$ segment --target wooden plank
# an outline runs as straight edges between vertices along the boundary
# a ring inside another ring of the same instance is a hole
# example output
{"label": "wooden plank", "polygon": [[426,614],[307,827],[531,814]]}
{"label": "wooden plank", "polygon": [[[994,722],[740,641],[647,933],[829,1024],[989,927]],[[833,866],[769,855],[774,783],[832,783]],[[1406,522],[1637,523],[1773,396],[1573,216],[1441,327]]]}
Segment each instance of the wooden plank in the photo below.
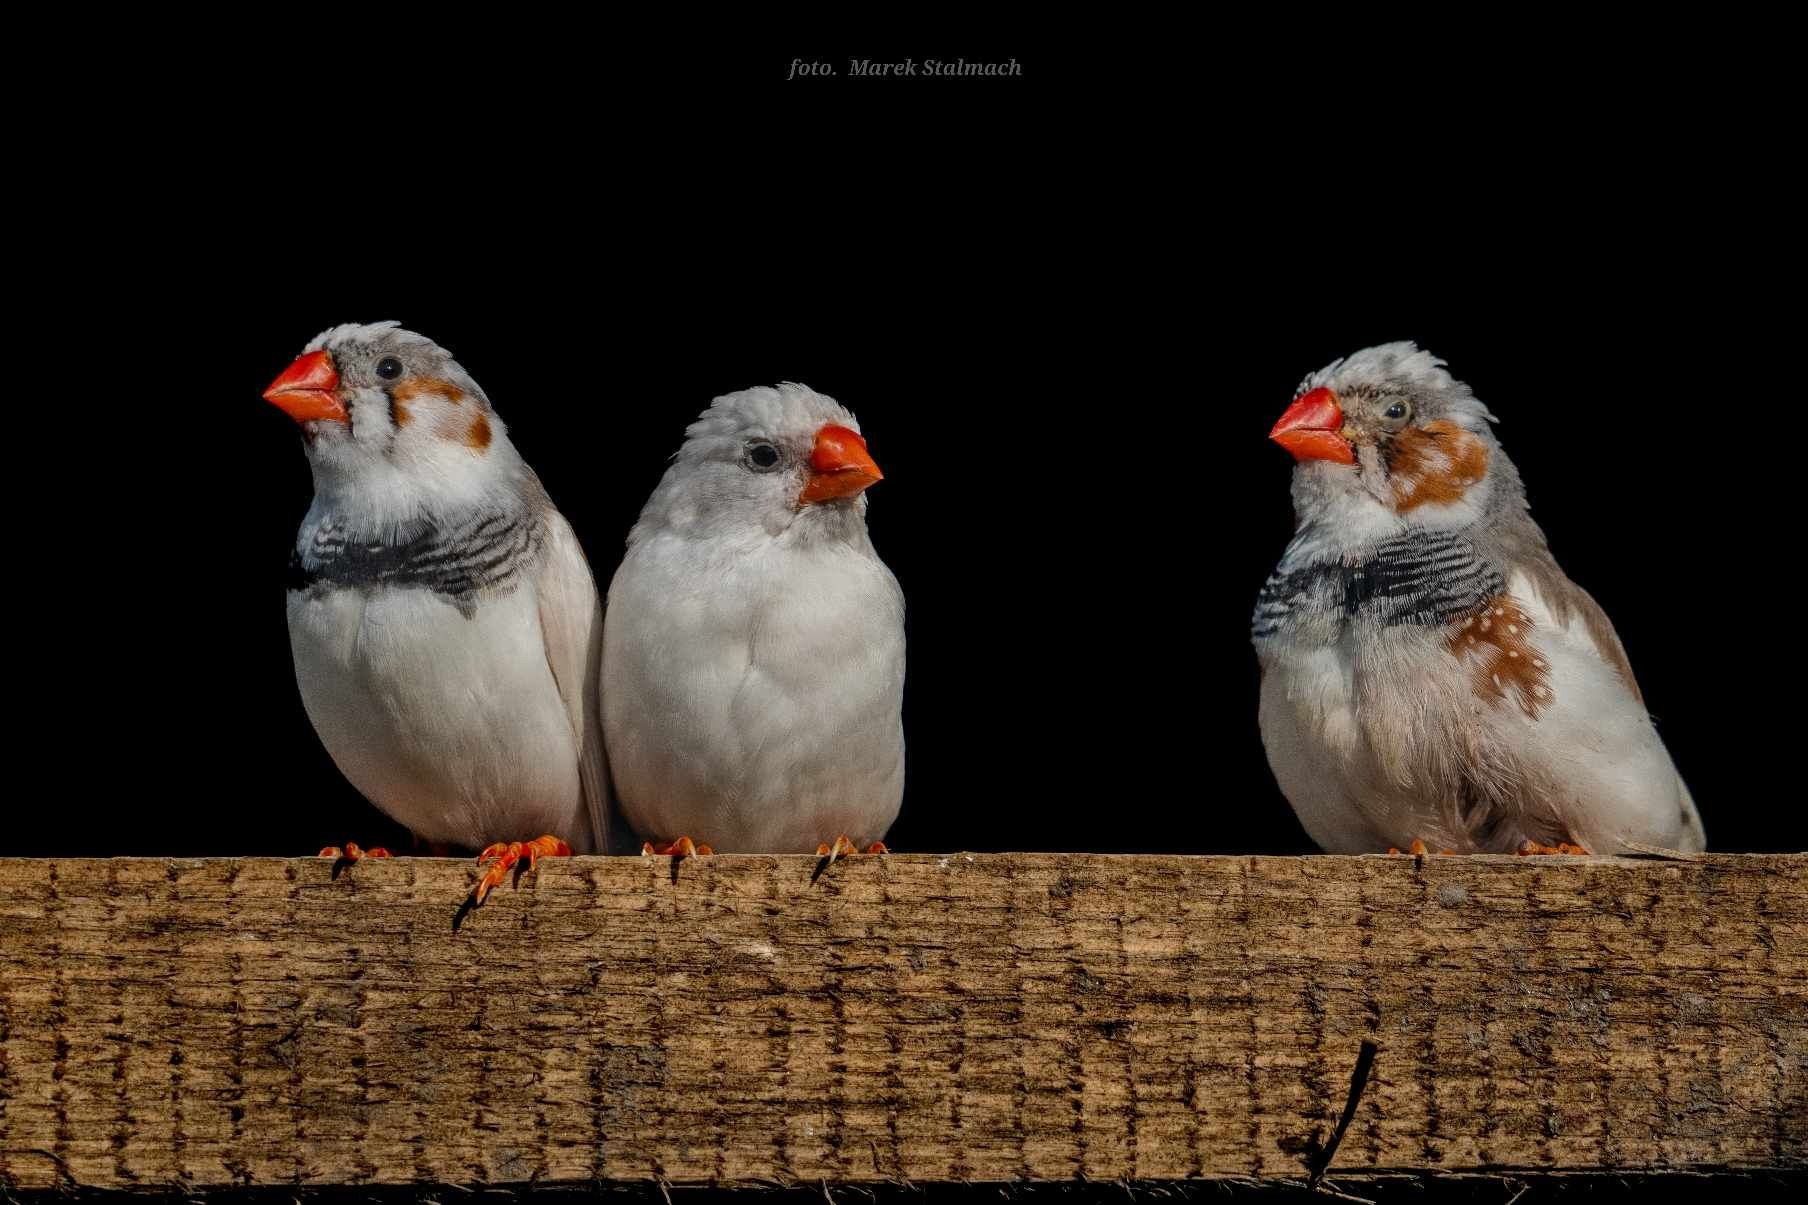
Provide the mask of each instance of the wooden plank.
{"label": "wooden plank", "polygon": [[813,880],[815,858],[726,856],[683,864],[629,858],[556,860],[452,927],[455,905],[474,877],[469,863],[431,858],[359,863],[334,882],[323,860],[0,860],[0,1179],[12,1186],[370,1185],[394,1183],[1036,1181],[1305,1176],[1343,1111],[1363,1040],[1378,1052],[1333,1164],[1333,1174],[1799,1169],[1808,1166],[1808,856],[1712,856],[1697,860],[899,855],[841,861]]}

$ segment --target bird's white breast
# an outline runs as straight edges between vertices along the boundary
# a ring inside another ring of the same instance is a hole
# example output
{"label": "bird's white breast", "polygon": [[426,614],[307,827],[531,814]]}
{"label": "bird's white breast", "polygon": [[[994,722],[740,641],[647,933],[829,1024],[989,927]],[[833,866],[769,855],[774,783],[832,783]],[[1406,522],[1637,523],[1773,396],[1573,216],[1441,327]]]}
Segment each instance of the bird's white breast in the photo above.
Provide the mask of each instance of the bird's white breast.
{"label": "bird's white breast", "polygon": [[582,853],[592,845],[580,787],[576,741],[547,661],[533,589],[526,587],[480,596],[470,618],[431,590],[380,586],[292,592],[287,604],[296,676],[306,709],[323,742],[348,780],[389,815],[426,839],[471,846],[550,833],[563,837]]}
{"label": "bird's white breast", "polygon": [[859,841],[877,840],[895,817],[903,794],[903,745],[900,715],[904,662],[901,594],[886,567],[868,550],[839,543],[794,549],[772,542],[731,549],[667,534],[653,534],[632,547],[611,588],[605,620],[603,706],[611,766],[624,813],[637,832],[653,840],[688,835],[722,850],[799,852],[844,833]]}
{"label": "bird's white breast", "polygon": [[1350,789],[1354,781],[1373,777],[1357,709],[1353,655],[1338,644],[1293,647],[1265,658],[1259,709],[1260,729],[1269,763],[1283,792],[1311,839],[1327,852],[1375,852],[1387,845],[1361,812]]}

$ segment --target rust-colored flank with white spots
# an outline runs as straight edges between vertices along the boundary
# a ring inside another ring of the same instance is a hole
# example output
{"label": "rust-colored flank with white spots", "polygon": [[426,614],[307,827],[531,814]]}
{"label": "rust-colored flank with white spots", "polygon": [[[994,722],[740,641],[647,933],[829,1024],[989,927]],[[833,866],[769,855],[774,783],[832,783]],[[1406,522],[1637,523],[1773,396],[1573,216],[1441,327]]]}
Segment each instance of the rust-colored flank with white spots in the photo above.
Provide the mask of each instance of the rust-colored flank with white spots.
{"label": "rust-colored flank with white spots", "polygon": [[1540,709],[1552,701],[1546,664],[1527,639],[1533,625],[1527,615],[1511,598],[1492,599],[1455,629],[1446,645],[1457,658],[1474,658],[1473,686],[1477,694],[1493,705],[1511,696],[1528,718],[1537,719]]}

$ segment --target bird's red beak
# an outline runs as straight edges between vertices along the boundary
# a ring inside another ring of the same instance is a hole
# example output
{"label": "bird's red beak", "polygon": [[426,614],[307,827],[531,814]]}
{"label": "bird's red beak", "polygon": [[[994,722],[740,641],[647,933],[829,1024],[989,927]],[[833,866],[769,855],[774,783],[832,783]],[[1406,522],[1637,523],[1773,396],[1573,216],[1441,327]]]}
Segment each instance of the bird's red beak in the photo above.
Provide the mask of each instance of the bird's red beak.
{"label": "bird's red beak", "polygon": [[283,410],[298,424],[319,420],[349,422],[348,414],[337,394],[339,379],[330,354],[325,349],[300,356],[265,390],[263,397]]}
{"label": "bird's red beak", "polygon": [[1354,448],[1342,435],[1343,414],[1332,391],[1321,387],[1304,394],[1292,403],[1272,429],[1269,438],[1288,450],[1297,461],[1320,459],[1348,465],[1355,462]]}
{"label": "bird's red beak", "polygon": [[868,451],[864,438],[852,429],[829,424],[818,431],[811,456],[811,474],[799,498],[799,504],[804,505],[856,495],[884,476]]}

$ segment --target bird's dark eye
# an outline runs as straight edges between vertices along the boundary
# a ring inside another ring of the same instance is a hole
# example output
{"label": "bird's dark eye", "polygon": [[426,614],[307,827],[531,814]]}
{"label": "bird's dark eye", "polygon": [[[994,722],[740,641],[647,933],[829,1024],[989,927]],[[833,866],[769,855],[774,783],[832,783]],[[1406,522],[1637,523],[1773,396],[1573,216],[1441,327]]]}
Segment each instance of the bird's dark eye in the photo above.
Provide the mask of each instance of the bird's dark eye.
{"label": "bird's dark eye", "polygon": [[1406,419],[1411,409],[1405,401],[1396,401],[1386,408],[1382,415],[1385,419],[1396,421]]}
{"label": "bird's dark eye", "polygon": [[757,441],[748,445],[745,456],[747,465],[757,471],[769,470],[775,467],[780,459],[779,451],[773,444],[763,441]]}
{"label": "bird's dark eye", "polygon": [[384,380],[394,381],[402,375],[403,369],[402,363],[397,357],[387,356],[378,361],[375,370],[378,377]]}

